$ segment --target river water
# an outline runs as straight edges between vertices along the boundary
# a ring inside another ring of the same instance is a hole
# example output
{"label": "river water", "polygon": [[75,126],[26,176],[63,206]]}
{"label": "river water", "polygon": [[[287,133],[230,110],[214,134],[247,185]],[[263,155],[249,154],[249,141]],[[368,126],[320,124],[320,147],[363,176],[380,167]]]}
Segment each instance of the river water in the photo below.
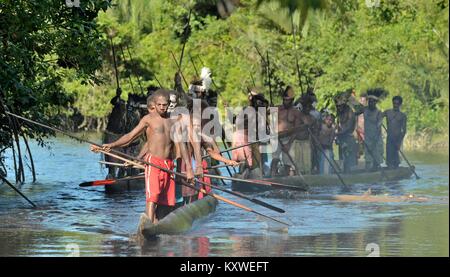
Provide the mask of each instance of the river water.
{"label": "river water", "polygon": [[[84,181],[103,179],[107,172],[99,165],[100,155],[89,152],[89,146],[64,137],[59,137],[51,140],[50,149],[40,147],[34,142],[30,142],[37,171],[37,183],[27,182],[19,187],[39,208],[33,208],[5,184],[0,184],[0,256],[253,256],[449,256],[449,208],[448,204],[449,188],[448,154],[416,153],[407,153],[410,160],[417,168],[417,172],[422,178],[418,180],[414,178],[392,183],[352,185],[350,194],[361,194],[369,188],[376,194],[403,195],[409,193],[430,198],[428,202],[374,203],[357,202],[343,203],[339,201],[303,199],[294,192],[285,197],[272,193],[260,193],[252,196],[284,209],[286,214],[279,214],[232,196],[219,193],[235,201],[245,204],[253,209],[293,224],[287,228],[224,203],[220,203],[215,213],[196,222],[191,230],[183,235],[169,236],[164,235],[155,240],[141,244],[134,239],[140,214],[144,209],[145,199],[144,191],[132,191],[120,194],[106,195],[103,187],[81,188],[77,185]],[[324,189],[312,189],[311,193],[341,193],[337,186]],[[11,158],[7,158],[6,162],[10,167],[8,179],[12,180]],[[31,181],[29,173],[26,180]]]}

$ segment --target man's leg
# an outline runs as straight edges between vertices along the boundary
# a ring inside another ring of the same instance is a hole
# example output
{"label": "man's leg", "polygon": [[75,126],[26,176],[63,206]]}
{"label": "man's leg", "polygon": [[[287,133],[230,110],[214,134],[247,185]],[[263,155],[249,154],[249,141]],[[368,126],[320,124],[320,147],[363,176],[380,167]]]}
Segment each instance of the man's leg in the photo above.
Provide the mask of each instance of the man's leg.
{"label": "man's leg", "polygon": [[368,170],[373,167],[374,160],[372,156],[373,148],[370,140],[366,138],[365,143],[365,149],[364,153],[365,161],[365,169]]}
{"label": "man's leg", "polygon": [[394,154],[393,143],[391,141],[392,138],[388,136],[387,138],[386,147],[386,162],[388,167],[391,168],[393,167],[393,158]]}
{"label": "man's leg", "polygon": [[271,172],[271,176],[274,177],[278,174],[278,165],[280,161],[280,156],[282,152],[281,145],[280,141],[278,140],[277,148],[275,150],[272,155],[271,168],[270,167]]}
{"label": "man's leg", "polygon": [[152,223],[156,224],[158,221],[155,215],[156,215],[157,204],[153,202],[147,202],[148,206],[148,211],[147,215],[150,219]]}

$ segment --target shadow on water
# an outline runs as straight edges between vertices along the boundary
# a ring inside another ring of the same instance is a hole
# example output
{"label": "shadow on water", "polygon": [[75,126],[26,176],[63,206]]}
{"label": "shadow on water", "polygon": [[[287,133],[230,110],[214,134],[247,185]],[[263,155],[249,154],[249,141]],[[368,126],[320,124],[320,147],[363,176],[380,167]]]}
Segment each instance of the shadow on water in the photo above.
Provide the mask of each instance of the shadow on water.
{"label": "shadow on water", "polygon": [[[0,256],[66,256],[70,255],[93,256],[364,256],[371,255],[392,256],[448,256],[449,219],[448,206],[448,156],[442,155],[412,153],[407,155],[417,168],[417,172],[422,178],[382,184],[360,184],[352,187],[349,194],[361,194],[370,189],[375,194],[399,196],[411,193],[431,199],[423,203],[373,203],[357,202],[345,203],[331,200],[309,199],[296,192],[259,193],[252,196],[287,210],[285,214],[279,214],[228,195],[224,195],[234,201],[242,203],[260,212],[291,223],[289,229],[267,220],[223,203],[218,206],[217,212],[195,223],[191,231],[183,235],[161,236],[154,240],[143,243],[137,240],[135,236],[140,213],[144,210],[145,196],[142,191],[132,191],[120,194],[106,195],[101,187],[81,189],[77,185],[84,181],[103,179],[107,172],[98,165],[99,155],[90,152],[87,145],[64,138],[58,138],[53,141],[51,151],[31,143],[38,174],[38,183],[25,183],[19,187],[39,208],[33,209],[10,189],[0,183]],[[343,192],[337,187],[314,189],[310,194],[338,194]],[[12,159],[6,159],[10,167]]]}

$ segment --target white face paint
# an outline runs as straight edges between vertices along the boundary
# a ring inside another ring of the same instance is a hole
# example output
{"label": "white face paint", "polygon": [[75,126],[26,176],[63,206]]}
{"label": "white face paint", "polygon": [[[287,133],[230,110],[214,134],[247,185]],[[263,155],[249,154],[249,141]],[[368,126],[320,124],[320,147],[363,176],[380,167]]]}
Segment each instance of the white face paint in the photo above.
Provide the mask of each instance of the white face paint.
{"label": "white face paint", "polygon": [[174,94],[170,94],[169,101],[170,101],[168,109],[168,112],[172,112],[175,108],[177,105],[177,96]]}

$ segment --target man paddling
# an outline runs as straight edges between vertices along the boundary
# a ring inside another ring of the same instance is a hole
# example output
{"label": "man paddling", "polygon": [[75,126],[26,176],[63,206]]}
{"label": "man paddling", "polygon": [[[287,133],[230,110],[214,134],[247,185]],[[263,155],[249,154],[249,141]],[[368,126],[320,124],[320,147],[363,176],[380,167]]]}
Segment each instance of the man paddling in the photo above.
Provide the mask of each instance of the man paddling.
{"label": "man paddling", "polygon": [[[120,147],[129,143],[145,131],[147,138],[147,153],[145,157],[145,161],[170,170],[174,169],[173,159],[175,142],[174,137],[172,133],[175,120],[168,117],[167,110],[169,103],[169,92],[160,88],[147,101],[147,106],[150,113],[143,117],[135,128],[129,133],[123,136],[116,141],[111,143],[102,145],[102,148],[107,151],[112,148]],[[172,176],[168,173],[157,168],[146,165],[145,170],[146,204],[146,212],[150,220],[155,223],[170,211],[175,204],[175,184]],[[188,164],[186,171],[188,181],[193,181],[193,173],[192,169]],[[151,113],[151,102],[153,98],[155,105],[155,111]],[[100,148],[91,144],[91,150],[95,151]],[[180,147],[181,151],[185,151],[185,147]]]}

